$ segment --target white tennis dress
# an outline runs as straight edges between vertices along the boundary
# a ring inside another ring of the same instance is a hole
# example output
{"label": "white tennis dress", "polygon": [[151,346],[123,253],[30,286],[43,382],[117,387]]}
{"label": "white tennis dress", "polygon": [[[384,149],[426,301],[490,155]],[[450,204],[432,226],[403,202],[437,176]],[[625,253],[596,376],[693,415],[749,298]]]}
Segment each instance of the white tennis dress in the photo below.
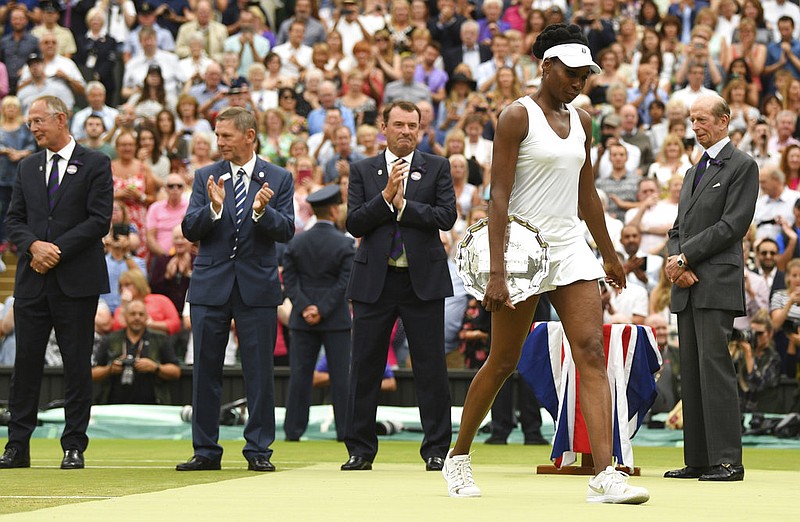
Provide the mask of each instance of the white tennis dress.
{"label": "white tennis dress", "polygon": [[538,293],[543,293],[579,280],[596,280],[605,276],[601,263],[596,259],[583,236],[583,230],[578,217],[578,189],[580,172],[585,160],[585,134],[577,110],[567,104],[570,116],[570,133],[564,140],[554,132],[538,104],[527,95],[516,100],[528,111],[528,133],[520,145],[514,184],[511,192],[508,213],[521,216],[540,228],[543,238],[550,246],[550,270]]}

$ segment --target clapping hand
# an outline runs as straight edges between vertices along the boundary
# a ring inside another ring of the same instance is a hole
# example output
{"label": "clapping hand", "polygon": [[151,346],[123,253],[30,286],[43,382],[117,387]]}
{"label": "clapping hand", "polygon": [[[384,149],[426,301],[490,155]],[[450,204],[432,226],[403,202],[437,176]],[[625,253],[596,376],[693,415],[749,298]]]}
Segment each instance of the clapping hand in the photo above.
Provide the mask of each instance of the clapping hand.
{"label": "clapping hand", "polygon": [[221,212],[225,196],[224,180],[220,179],[217,183],[213,175],[208,177],[207,187],[207,191],[209,198],[211,201],[213,210],[218,214]]}
{"label": "clapping hand", "polygon": [[270,189],[269,184],[265,182],[256,194],[254,200],[252,210],[257,214],[261,214],[264,210],[274,194],[274,191]]}

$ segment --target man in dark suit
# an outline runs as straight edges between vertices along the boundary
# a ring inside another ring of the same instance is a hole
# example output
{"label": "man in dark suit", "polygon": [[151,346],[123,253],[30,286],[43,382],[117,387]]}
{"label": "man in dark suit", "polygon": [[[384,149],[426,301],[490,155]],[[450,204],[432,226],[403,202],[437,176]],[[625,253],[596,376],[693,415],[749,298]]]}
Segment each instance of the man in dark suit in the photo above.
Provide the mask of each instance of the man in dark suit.
{"label": "man in dark suit", "polygon": [[190,460],[177,466],[177,471],[219,470],[223,450],[218,441],[223,359],[229,335],[231,320],[235,319],[246,390],[249,418],[244,429],[245,444],[243,452],[251,471],[275,471],[270,459],[275,432],[273,370],[273,354],[277,331],[277,307],[283,300],[278,273],[276,242],[287,242],[294,235],[293,184],[291,175],[285,170],[267,163],[254,154],[257,129],[255,116],[243,108],[231,107],[217,115],[215,131],[222,160],[196,172],[190,203],[182,224],[184,236],[199,245],[187,298],[191,306],[191,320],[194,343],[193,408],[192,424],[194,455]]}
{"label": "man in dark suit", "polygon": [[308,196],[307,201],[312,207],[318,221],[313,227],[293,239],[289,244],[283,258],[284,267],[283,275],[286,292],[293,305],[289,323],[291,333],[290,374],[284,429],[288,441],[297,441],[307,429],[313,374],[321,344],[324,348],[329,369],[337,439],[343,440],[345,423],[350,357],[350,332],[351,324],[350,309],[345,294],[352,267],[355,250],[354,242],[336,228],[341,200],[341,188],[337,185],[328,185]]}
{"label": "man in dark suit", "polygon": [[80,469],[84,467],[84,452],[88,444],[87,429],[92,398],[91,362],[94,334],[94,321],[99,295],[110,291],[102,241],[109,230],[113,199],[113,186],[109,157],[78,145],[69,133],[67,107],[58,97],[42,96],[32,103],[29,112],[29,125],[41,150],[20,162],[6,224],[10,241],[17,246],[20,258],[16,273],[14,310],[17,351],[10,395],[9,439],[0,462],[0,468],[30,467],[29,440],[36,425],[45,351],[50,333],[54,327],[64,364],[65,390],[65,426],[61,439],[64,456],[61,469]]}
{"label": "man in dark suit", "polygon": [[347,295],[353,303],[352,358],[345,441],[350,457],[341,470],[370,470],[378,448],[375,424],[378,395],[393,326],[398,316],[403,320],[412,359],[422,426],[425,434],[420,452],[428,470],[440,470],[451,439],[450,398],[444,351],[444,298],[453,294],[445,250],[439,238],[439,230],[450,230],[456,219],[455,195],[448,160],[415,150],[421,111],[414,105],[403,100],[386,105],[383,114],[382,130],[388,140],[386,152],[351,165],[348,197],[347,230],[362,241],[356,253]]}
{"label": "man in dark suit", "polygon": [[445,70],[450,78],[454,76],[456,66],[462,63],[466,63],[470,68],[474,80],[477,76],[477,71],[480,64],[489,60],[494,56],[489,46],[478,43],[479,28],[478,23],[473,20],[467,20],[460,24],[460,31],[461,45],[442,49],[442,57]]}
{"label": "man in dark suit", "polygon": [[698,164],[687,171],[679,202],[678,216],[669,234],[666,272],[673,283],[671,309],[678,317],[684,425],[684,468],[666,472],[666,478],[691,478],[715,481],[737,481],[743,479],[740,412],[737,391],[737,378],[727,345],[731,335],[734,317],[745,313],[742,240],[752,220],[758,191],[758,169],[754,160],[734,147],[728,136],[730,110],[725,100],[715,94],[700,98],[691,106],[690,115],[698,142],[706,151]]}

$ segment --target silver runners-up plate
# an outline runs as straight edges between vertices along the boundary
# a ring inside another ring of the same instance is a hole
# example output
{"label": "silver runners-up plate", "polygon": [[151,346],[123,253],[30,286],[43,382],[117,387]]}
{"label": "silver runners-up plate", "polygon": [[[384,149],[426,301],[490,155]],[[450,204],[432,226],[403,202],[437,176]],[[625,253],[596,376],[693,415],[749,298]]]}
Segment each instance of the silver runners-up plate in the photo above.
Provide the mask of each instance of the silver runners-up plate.
{"label": "silver runners-up plate", "polygon": [[[505,250],[506,280],[512,304],[524,301],[539,291],[540,286],[549,273],[549,246],[542,237],[539,228],[517,215],[512,214],[507,217],[509,222],[506,233]],[[488,228],[488,218],[484,218],[467,228],[464,238],[457,245],[455,261],[458,273],[468,292],[479,300],[483,299],[489,277],[490,263]]]}

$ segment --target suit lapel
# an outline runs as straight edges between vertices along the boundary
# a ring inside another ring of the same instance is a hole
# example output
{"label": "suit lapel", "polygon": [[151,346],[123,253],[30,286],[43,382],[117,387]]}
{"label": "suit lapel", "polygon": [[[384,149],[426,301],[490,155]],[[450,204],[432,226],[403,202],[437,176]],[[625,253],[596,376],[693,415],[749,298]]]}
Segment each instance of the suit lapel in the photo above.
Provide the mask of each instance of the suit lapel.
{"label": "suit lapel", "polygon": [[372,179],[378,191],[383,191],[387,184],[389,175],[389,170],[386,161],[385,152],[373,157],[371,161],[371,165],[370,170],[372,171],[366,174]]}
{"label": "suit lapel", "polygon": [[[58,205],[64,193],[68,189],[76,175],[80,175],[80,169],[83,165],[83,158],[85,150],[82,146],[76,144],[72,157],[68,159],[66,171],[63,174],[57,190],[56,190],[52,212]],[[47,191],[45,186],[45,188],[45,194]]]}
{"label": "suit lapel", "polygon": [[424,180],[427,168],[427,164],[422,154],[419,150],[415,151],[408,177],[405,192],[405,198],[413,200],[417,190],[420,185]]}
{"label": "suit lapel", "polygon": [[[705,172],[697,187],[691,195],[687,209],[688,210],[694,205],[702,191],[718,178],[721,173],[722,165],[715,165],[709,162]],[[733,147],[729,142],[720,152],[716,159],[725,162],[731,158]],[[692,167],[690,186],[693,186],[696,174],[697,166]]]}

